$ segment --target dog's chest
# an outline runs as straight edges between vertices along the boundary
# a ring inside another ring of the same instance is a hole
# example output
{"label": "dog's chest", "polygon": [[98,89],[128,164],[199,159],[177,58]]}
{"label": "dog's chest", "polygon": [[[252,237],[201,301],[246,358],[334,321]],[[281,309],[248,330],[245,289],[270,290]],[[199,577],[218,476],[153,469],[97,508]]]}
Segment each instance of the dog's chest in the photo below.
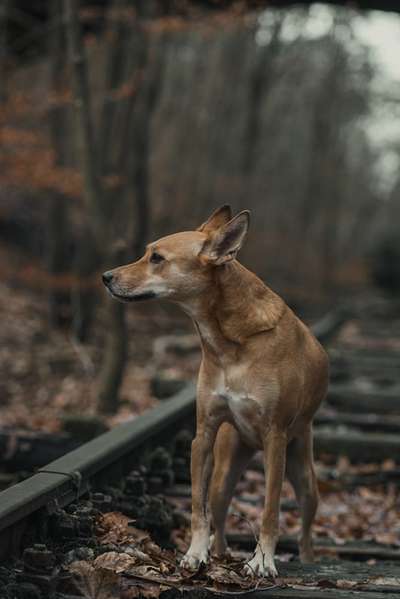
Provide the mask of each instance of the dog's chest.
{"label": "dog's chest", "polygon": [[250,393],[244,380],[241,382],[235,378],[233,380],[223,372],[220,377],[219,383],[213,391],[213,395],[218,402],[218,406],[223,412],[224,420],[230,421],[240,433],[244,440],[252,445],[258,445],[260,426],[264,418],[265,412],[265,408],[262,401],[254,395]]}

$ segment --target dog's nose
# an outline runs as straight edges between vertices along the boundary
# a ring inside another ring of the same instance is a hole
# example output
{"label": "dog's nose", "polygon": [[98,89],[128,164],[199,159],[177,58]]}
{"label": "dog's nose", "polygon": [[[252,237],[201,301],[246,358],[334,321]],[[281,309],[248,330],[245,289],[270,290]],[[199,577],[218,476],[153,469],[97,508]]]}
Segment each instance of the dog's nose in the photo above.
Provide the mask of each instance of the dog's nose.
{"label": "dog's nose", "polygon": [[111,282],[113,278],[113,274],[112,271],[108,271],[104,273],[103,272],[102,278],[103,282],[105,285],[109,285]]}

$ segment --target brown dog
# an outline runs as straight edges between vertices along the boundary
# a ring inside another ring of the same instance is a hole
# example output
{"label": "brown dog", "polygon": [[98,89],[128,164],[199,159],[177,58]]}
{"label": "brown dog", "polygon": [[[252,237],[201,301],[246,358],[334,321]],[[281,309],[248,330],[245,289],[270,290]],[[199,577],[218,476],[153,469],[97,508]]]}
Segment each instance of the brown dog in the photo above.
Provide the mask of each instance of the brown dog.
{"label": "brown dog", "polygon": [[135,263],[117,268],[104,274],[103,281],[114,297],[125,301],[166,298],[179,304],[193,320],[199,334],[203,353],[198,382],[197,403],[197,433],[192,445],[192,539],[190,547],[181,564],[192,569],[209,560],[210,530],[207,503],[210,479],[210,503],[212,520],[215,531],[214,551],[221,555],[226,549],[224,529],[227,512],[237,481],[254,453],[259,449],[263,450],[266,475],[265,504],[259,542],[254,555],[245,567],[247,572],[275,576],[274,553],[279,531],[279,505],[282,483],[285,472],[295,491],[302,517],[302,534],[299,542],[301,559],[307,563],[313,559],[311,527],[319,500],[313,464],[312,433],[312,418],[326,392],[328,379],[328,360],[325,352],[306,326],[298,319],[281,298],[235,259],[246,236],[249,224],[249,212],[245,210],[232,219],[230,208],[223,205],[197,231],[183,232],[165,237],[149,245],[144,256]]}

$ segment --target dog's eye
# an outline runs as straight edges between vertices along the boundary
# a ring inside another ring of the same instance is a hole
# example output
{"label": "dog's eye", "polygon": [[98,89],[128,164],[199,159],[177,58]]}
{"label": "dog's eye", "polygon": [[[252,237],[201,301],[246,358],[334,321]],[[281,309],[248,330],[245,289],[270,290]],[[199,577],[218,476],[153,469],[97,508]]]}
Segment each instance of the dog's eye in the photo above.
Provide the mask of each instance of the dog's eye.
{"label": "dog's eye", "polygon": [[153,252],[150,257],[150,262],[157,264],[161,263],[165,258],[163,256],[156,252]]}

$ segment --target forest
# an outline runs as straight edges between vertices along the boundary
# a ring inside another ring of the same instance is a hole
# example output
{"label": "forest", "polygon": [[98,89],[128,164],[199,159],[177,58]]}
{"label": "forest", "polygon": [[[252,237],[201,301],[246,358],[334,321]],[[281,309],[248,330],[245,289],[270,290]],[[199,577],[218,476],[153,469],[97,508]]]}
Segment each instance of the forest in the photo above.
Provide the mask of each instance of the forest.
{"label": "forest", "polygon": [[[0,469],[0,491],[26,482],[47,464],[69,452],[140,421],[141,414],[168,413],[168,402],[183,401],[197,376],[202,353],[191,319],[167,302],[120,303],[109,297],[102,282],[102,272],[139,260],[149,242],[174,232],[196,230],[218,206],[230,205],[233,213],[250,210],[250,230],[238,259],[278,294],[309,325],[328,351],[332,368],[328,396],[316,418],[315,447],[321,506],[315,526],[319,555],[339,558],[330,571],[299,571],[291,534],[298,532],[296,505],[287,485],[283,490],[281,525],[284,536],[279,548],[287,585],[308,597],[304,584],[348,599],[353,591],[394,594],[400,583],[399,483],[400,253],[400,64],[400,17],[398,3],[388,0],[314,2],[205,0],[0,0]],[[173,553],[188,548],[187,486],[171,500],[185,514],[176,521],[158,497],[173,478],[188,486],[188,440],[184,430],[169,458],[161,450],[130,474],[117,492],[100,483],[88,488],[93,505],[115,505],[96,524],[97,543],[117,552],[98,567],[122,573],[138,559],[163,575],[168,589],[192,584],[225,592],[257,590],[232,567],[229,581],[212,569],[192,580],[177,578]],[[254,540],[264,491],[260,460],[241,481],[228,520],[228,535],[246,550]],[[87,590],[99,572],[86,545],[77,571],[79,596],[101,599],[160,596],[160,578],[146,583],[136,561],[133,570],[142,587],[121,594]],[[54,526],[65,545],[65,529],[83,506],[73,504]],[[7,588],[7,599],[50,595],[14,595],[0,567],[0,593]],[[131,511],[138,488],[142,494],[147,516]],[[140,548],[140,557],[125,552],[128,541]],[[370,566],[377,567],[375,579],[367,581]],[[182,474],[170,474],[175,461]],[[154,526],[155,538],[142,536]],[[48,551],[35,544],[33,554]]]}
{"label": "forest", "polygon": [[[62,346],[67,332],[78,354],[78,369],[98,375],[97,396],[102,410],[114,412],[127,351],[136,352],[135,333],[128,344],[125,307],[109,301],[100,286],[99,272],[139,257],[148,241],[170,232],[197,227],[214,207],[228,202],[234,210],[247,207],[253,214],[251,235],[241,259],[295,306],[312,312],[369,287],[378,251],[398,254],[393,226],[398,216],[398,142],[393,136],[376,144],[371,131],[398,113],[399,81],[383,75],[368,45],[356,33],[359,21],[374,18],[348,9],[308,6],[248,10],[245,5],[234,5],[218,10],[190,3],[179,11],[154,2],[134,3],[118,0],[103,5],[56,1],[37,14],[9,2],[2,1],[1,70],[3,74],[1,124],[1,191],[2,271],[6,309],[16,288],[23,304],[32,292],[48,331]],[[97,354],[99,338],[105,349],[101,358]],[[23,356],[21,370],[32,371]],[[161,307],[160,319],[171,314]],[[3,334],[19,338],[13,330]]]}

